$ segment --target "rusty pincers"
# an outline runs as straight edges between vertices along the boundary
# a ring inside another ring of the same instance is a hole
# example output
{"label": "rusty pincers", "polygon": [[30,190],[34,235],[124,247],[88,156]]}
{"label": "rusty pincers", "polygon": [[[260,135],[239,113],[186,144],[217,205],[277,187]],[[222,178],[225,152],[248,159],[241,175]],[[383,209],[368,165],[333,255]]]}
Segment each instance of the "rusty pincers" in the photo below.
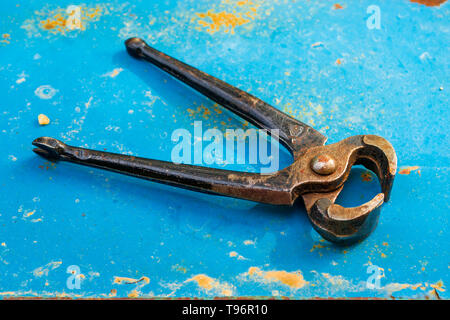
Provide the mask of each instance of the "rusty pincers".
{"label": "rusty pincers", "polygon": [[[293,154],[294,162],[289,166],[276,172],[265,174],[232,171],[156,160],[73,147],[53,138],[41,137],[33,141],[36,153],[50,160],[60,160],[108,170],[202,192],[211,193],[275,205],[292,205],[301,196],[304,202],[308,216],[315,230],[327,240],[341,244],[351,244],[368,236],[377,224],[381,205],[388,200],[397,168],[397,158],[393,147],[386,139],[375,135],[363,135],[353,136],[331,145],[324,145],[327,138],[316,130],[280,111],[252,95],[152,48],[139,38],[130,38],[125,43],[128,53],[135,58],[146,60],[258,127],[266,130],[273,135],[276,129],[277,138]],[[356,164],[361,164],[378,175],[382,192],[366,203],[357,207],[346,208],[334,203],[350,173],[351,167]]]}

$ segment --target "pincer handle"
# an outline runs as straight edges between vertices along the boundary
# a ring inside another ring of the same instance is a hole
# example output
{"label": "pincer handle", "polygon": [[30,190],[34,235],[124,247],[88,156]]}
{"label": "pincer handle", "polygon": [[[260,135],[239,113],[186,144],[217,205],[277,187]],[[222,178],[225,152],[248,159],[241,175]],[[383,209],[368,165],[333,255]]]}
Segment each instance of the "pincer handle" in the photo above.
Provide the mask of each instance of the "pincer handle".
{"label": "pincer handle", "polygon": [[256,97],[229,84],[165,54],[149,46],[141,38],[131,38],[125,41],[126,49],[131,56],[148,61],[201,93],[219,104],[225,107],[256,126],[260,128],[267,129],[269,133],[274,134],[269,130],[278,129],[279,140],[294,154],[301,149],[318,145],[323,145],[327,138],[314,129],[282,112]]}

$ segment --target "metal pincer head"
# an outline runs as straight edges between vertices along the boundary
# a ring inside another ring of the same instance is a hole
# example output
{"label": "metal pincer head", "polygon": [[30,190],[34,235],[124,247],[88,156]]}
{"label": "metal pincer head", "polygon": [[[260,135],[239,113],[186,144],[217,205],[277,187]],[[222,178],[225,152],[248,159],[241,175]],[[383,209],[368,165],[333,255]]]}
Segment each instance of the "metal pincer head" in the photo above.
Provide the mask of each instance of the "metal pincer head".
{"label": "metal pincer head", "polygon": [[332,154],[337,161],[337,172],[330,176],[330,180],[339,177],[342,182],[346,180],[352,166],[356,164],[361,164],[376,174],[381,184],[382,192],[366,203],[357,207],[346,208],[334,203],[337,197],[343,188],[343,184],[336,189],[327,193],[311,193],[303,195],[309,218],[316,231],[326,239],[335,243],[346,245],[354,243],[367,237],[375,228],[377,224],[381,205],[389,199],[397,167],[397,158],[393,147],[388,141],[381,137],[373,135],[365,135],[352,137],[330,146],[328,154]]}

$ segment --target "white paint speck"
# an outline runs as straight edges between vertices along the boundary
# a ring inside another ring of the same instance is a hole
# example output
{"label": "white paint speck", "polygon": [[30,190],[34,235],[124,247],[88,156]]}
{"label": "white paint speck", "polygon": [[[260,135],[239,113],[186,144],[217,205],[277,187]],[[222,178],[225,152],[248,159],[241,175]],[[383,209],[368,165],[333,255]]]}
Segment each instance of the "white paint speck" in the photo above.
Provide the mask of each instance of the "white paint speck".
{"label": "white paint speck", "polygon": [[430,54],[427,52],[423,52],[420,56],[420,60],[421,60],[423,61],[431,58]]}

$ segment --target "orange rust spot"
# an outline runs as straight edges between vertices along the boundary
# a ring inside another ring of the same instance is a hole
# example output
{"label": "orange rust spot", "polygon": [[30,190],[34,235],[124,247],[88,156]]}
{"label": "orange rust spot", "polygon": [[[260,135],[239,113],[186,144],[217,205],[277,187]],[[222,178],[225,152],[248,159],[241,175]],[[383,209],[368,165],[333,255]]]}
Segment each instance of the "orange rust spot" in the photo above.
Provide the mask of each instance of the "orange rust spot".
{"label": "orange rust spot", "polygon": [[294,288],[300,288],[306,285],[307,283],[304,279],[301,273],[291,273],[284,271],[268,271],[267,273],[266,271],[264,278],[270,280],[275,280]]}
{"label": "orange rust spot", "polygon": [[57,29],[59,31],[63,30],[60,28],[65,28],[66,24],[66,19],[65,19],[59,14],[55,16],[54,15],[53,19],[48,19],[41,21],[42,27],[47,30]]}
{"label": "orange rust spot", "polygon": [[66,32],[72,30],[67,26],[69,22],[71,24],[75,23],[78,28],[76,28],[84,31],[86,26],[82,22],[82,21],[86,22],[95,20],[99,16],[102,14],[102,7],[89,8],[81,5],[80,10],[80,15],[79,20],[72,20],[73,16],[74,18],[75,11],[68,13],[63,10],[64,9],[59,8],[51,12],[46,19],[40,21],[41,26],[43,29],[55,34],[58,33],[65,34]]}
{"label": "orange rust spot", "polygon": [[236,5],[241,6],[248,4],[250,5],[254,3],[248,0],[241,0],[243,1],[238,1],[236,4]]}
{"label": "orange rust spot", "polygon": [[10,43],[9,39],[10,41],[10,35],[6,33],[2,35],[2,39],[3,38],[0,42],[8,44]]}
{"label": "orange rust spot", "polygon": [[310,250],[310,252],[313,252],[315,249],[320,248],[326,248],[322,245],[320,244],[317,244],[313,245],[313,246]]}
{"label": "orange rust spot", "polygon": [[342,63],[341,59],[337,59],[335,63],[338,65],[341,65]]}
{"label": "orange rust spot", "polygon": [[339,3],[335,3],[337,4],[334,4],[334,8],[335,10],[339,9],[343,9],[343,8]]}
{"label": "orange rust spot", "polygon": [[[115,78],[117,76],[123,71],[123,68],[115,68],[114,70],[103,75],[105,77]],[[89,107],[92,100],[92,96],[87,103],[84,105],[87,107]]]}
{"label": "orange rust spot", "polygon": [[34,211],[25,212],[23,215],[24,218],[25,216],[25,218],[30,216],[34,214],[35,214],[36,210],[32,210]]}
{"label": "orange rust spot", "polygon": [[128,295],[129,298],[135,298],[139,297],[140,292],[137,290],[135,289],[131,291]]}
{"label": "orange rust spot", "polygon": [[223,296],[229,296],[233,295],[233,287],[227,283],[221,283],[217,280],[210,277],[204,274],[198,274],[189,279],[188,279],[184,282],[189,282],[194,281],[196,282],[198,286],[208,291],[211,290]]}
{"label": "orange rust spot", "polygon": [[373,180],[373,178],[372,174],[368,171],[361,173],[361,178],[363,182],[369,182]]}
{"label": "orange rust spot", "polygon": [[444,287],[443,281],[441,280],[440,280],[435,284],[430,284],[430,287],[435,288],[433,289],[438,290],[442,292],[443,292],[446,290],[442,287]]}
{"label": "orange rust spot", "polygon": [[244,18],[240,12],[236,14],[224,11],[216,13],[210,10],[206,13],[197,13],[198,18],[209,18],[210,22],[203,20],[198,20],[198,23],[202,26],[207,28],[206,31],[212,34],[219,31],[223,26],[225,33],[231,32],[233,35],[235,26],[240,26],[249,22],[254,19],[249,13],[244,14],[251,19]]}
{"label": "orange rust spot", "polygon": [[261,275],[262,273],[260,269],[256,267],[250,267],[248,271],[248,274],[252,276],[253,275]]}
{"label": "orange rust spot", "polygon": [[404,168],[399,171],[399,174],[408,175],[413,171],[415,171],[419,169],[421,167],[417,166],[412,166]]}
{"label": "orange rust spot", "polygon": [[113,282],[116,284],[133,284],[138,283],[142,281],[143,283],[147,284],[151,281],[150,280],[149,278],[144,276],[139,279],[130,278],[126,277],[119,277],[115,276]]}
{"label": "orange rust spot", "polygon": [[187,282],[194,281],[201,287],[207,290],[211,290],[213,287],[213,282],[214,280],[206,275],[202,274],[199,274],[187,280]]}
{"label": "orange rust spot", "polygon": [[298,271],[294,272],[278,271],[263,271],[257,267],[250,267],[248,271],[248,275],[262,277],[266,280],[273,281],[277,281],[289,286],[293,288],[301,288],[307,284],[308,282],[304,280],[303,275]]}
{"label": "orange rust spot", "polygon": [[445,0],[410,0],[411,2],[416,3],[422,4],[428,6],[439,6],[445,2],[447,1]]}

